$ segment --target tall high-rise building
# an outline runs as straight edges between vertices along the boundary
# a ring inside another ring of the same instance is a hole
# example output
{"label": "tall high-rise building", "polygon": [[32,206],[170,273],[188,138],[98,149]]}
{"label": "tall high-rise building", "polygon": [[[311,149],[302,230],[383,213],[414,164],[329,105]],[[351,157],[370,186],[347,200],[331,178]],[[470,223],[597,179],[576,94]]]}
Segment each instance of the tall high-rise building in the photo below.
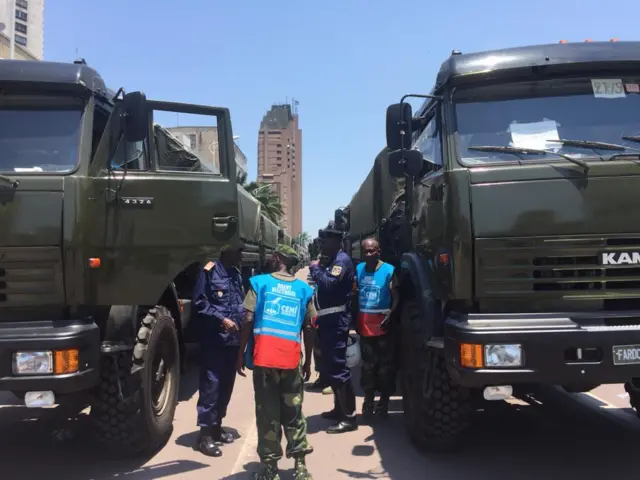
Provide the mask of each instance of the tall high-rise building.
{"label": "tall high-rise building", "polygon": [[[0,3],[0,23],[4,25],[2,32],[3,39],[2,44],[7,43],[3,40],[8,40],[13,33],[17,49],[25,50],[29,53],[36,59],[43,60],[44,42],[44,0],[2,0]],[[29,59],[29,55],[20,55],[16,54],[15,58]],[[2,57],[10,58],[4,54],[4,47]]]}
{"label": "tall high-rise building", "polygon": [[302,232],[302,132],[299,126],[296,106],[297,102],[293,101],[293,106],[288,104],[273,105],[263,118],[260,127],[258,141],[258,182],[271,183],[273,191],[280,197],[284,212],[282,220],[282,225],[287,233],[293,238]]}

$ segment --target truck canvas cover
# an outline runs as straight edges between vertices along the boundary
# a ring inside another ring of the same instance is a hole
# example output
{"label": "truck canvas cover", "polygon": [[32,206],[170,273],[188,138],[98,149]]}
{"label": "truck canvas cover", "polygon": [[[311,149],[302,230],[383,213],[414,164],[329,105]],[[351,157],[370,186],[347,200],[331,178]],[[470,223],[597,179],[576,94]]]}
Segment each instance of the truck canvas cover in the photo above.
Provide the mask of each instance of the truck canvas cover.
{"label": "truck canvas cover", "polygon": [[388,170],[388,150],[386,146],[377,156],[372,167],[364,181],[349,203],[350,221],[349,236],[353,238],[370,235],[376,232],[379,227],[381,220],[389,214],[394,200],[403,187],[403,181],[392,177]]}

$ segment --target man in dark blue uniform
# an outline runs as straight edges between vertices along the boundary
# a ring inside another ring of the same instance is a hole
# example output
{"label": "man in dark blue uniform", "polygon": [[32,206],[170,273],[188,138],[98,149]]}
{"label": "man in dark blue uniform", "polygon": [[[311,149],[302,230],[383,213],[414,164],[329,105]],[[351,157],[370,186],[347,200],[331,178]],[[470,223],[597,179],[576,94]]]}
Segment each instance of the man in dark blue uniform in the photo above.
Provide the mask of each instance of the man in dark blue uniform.
{"label": "man in dark blue uniform", "polygon": [[322,231],[320,248],[325,261],[314,260],[310,266],[311,277],[316,284],[317,318],[316,322],[321,352],[321,374],[325,375],[330,384],[334,394],[334,409],[321,415],[326,418],[337,422],[327,429],[327,433],[342,433],[357,430],[355,396],[351,378],[351,371],[347,365],[346,356],[349,330],[351,322],[351,312],[347,305],[351,297],[354,278],[354,269],[351,259],[342,249],[343,232],[337,228],[334,222],[330,222],[328,227]]}
{"label": "man in dark blue uniform", "polygon": [[205,265],[196,282],[193,301],[201,333],[199,395],[197,406],[198,417],[197,423],[201,430],[197,444],[194,448],[209,456],[218,457],[222,455],[220,443],[233,443],[233,436],[222,429],[222,420],[225,416],[235,383],[236,365],[239,348],[239,333],[244,313],[243,302],[244,295],[242,278],[238,268],[241,262],[244,245],[237,241],[224,247],[219,262],[209,262]]}

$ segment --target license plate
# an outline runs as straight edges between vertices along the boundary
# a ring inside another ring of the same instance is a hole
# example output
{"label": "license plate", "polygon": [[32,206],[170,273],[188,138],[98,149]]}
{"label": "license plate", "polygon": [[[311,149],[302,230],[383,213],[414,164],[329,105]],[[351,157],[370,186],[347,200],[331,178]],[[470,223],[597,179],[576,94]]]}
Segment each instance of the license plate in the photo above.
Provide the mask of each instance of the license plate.
{"label": "license plate", "polygon": [[625,345],[623,346],[613,346],[613,361],[615,365],[623,365],[640,364],[640,345]]}

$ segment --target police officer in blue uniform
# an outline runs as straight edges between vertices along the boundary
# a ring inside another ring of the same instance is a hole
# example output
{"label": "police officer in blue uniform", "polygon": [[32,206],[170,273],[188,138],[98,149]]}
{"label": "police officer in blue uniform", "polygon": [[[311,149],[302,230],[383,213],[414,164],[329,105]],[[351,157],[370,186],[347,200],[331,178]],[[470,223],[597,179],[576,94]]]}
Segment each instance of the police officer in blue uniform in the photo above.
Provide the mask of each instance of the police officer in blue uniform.
{"label": "police officer in blue uniform", "polygon": [[224,246],[219,261],[207,263],[198,277],[195,288],[193,301],[201,334],[199,392],[197,407],[197,423],[201,430],[195,449],[208,456],[217,457],[223,455],[219,445],[223,443],[232,443],[234,439],[232,435],[222,429],[222,421],[226,414],[227,407],[231,397],[235,381],[237,360],[239,348],[239,333],[241,329],[244,312],[243,303],[244,294],[242,277],[238,268],[241,262],[244,245],[239,240]]}
{"label": "police officer in blue uniform", "polygon": [[321,350],[321,371],[329,381],[334,394],[334,409],[322,414],[323,417],[337,422],[326,430],[333,434],[357,430],[355,395],[351,378],[351,371],[347,365],[346,356],[349,330],[351,322],[351,309],[347,306],[351,299],[354,277],[354,269],[351,259],[342,249],[342,241],[344,233],[332,222],[323,230],[320,239],[320,247],[324,261],[314,260],[310,266],[311,277],[316,284],[317,331]]}

